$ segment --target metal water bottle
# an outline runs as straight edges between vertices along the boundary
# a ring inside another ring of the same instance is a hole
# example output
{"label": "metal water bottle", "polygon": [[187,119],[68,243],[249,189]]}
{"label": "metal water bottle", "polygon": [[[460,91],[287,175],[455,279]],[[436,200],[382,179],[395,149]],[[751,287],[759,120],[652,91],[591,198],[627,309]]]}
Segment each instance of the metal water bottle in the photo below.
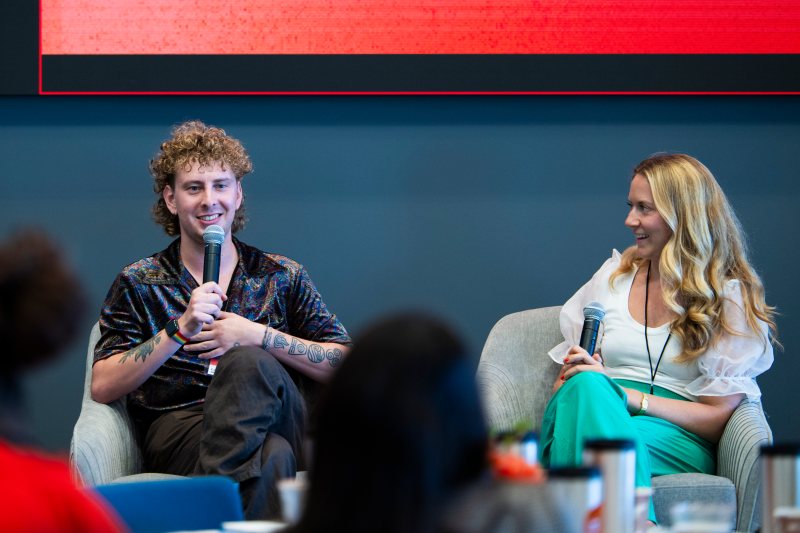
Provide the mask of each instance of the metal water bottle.
{"label": "metal water bottle", "polygon": [[604,533],[633,533],[635,529],[635,468],[636,454],[634,441],[627,439],[601,440],[586,440],[584,447],[583,458],[584,465],[598,466],[602,473],[604,501],[602,511],[602,529]]}
{"label": "metal water bottle", "polygon": [[798,482],[800,478],[800,443],[771,445],[761,447],[760,459],[762,474],[762,521],[761,533],[780,533],[775,516],[775,510],[780,507],[788,507],[793,508],[800,507],[800,490],[798,490]]}
{"label": "metal water bottle", "polygon": [[564,467],[550,468],[547,472],[547,488],[558,502],[567,502],[570,508],[576,509],[577,516],[573,517],[574,521],[573,529],[585,533],[600,533],[602,529],[602,519],[603,487],[601,471],[598,467],[592,466],[588,467]]}

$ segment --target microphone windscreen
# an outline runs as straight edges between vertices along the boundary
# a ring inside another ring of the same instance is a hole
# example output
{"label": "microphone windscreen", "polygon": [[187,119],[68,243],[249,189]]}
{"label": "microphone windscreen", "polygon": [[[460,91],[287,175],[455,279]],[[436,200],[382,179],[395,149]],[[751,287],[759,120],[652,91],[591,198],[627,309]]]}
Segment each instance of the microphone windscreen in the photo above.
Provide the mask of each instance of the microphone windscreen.
{"label": "microphone windscreen", "polygon": [[203,239],[206,244],[222,244],[224,240],[225,234],[224,230],[218,225],[211,225],[205,229],[203,235]]}
{"label": "microphone windscreen", "polygon": [[583,310],[584,317],[587,319],[594,319],[600,321],[603,319],[606,313],[604,306],[600,303],[595,301],[586,305]]}

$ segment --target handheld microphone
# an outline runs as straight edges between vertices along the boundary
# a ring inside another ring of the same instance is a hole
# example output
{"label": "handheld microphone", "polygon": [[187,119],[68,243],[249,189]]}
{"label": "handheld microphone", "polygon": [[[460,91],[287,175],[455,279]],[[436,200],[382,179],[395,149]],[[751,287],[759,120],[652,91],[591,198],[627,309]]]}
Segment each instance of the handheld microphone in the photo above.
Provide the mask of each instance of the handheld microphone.
{"label": "handheld microphone", "polygon": [[590,356],[594,355],[599,327],[606,313],[604,306],[598,302],[591,302],[584,307],[583,312],[585,318],[579,344],[581,348],[587,351]]}
{"label": "handheld microphone", "polygon": [[203,273],[203,283],[210,281],[219,282],[219,275],[221,248],[225,235],[224,231],[219,225],[211,225],[204,230],[203,237],[205,247]]}

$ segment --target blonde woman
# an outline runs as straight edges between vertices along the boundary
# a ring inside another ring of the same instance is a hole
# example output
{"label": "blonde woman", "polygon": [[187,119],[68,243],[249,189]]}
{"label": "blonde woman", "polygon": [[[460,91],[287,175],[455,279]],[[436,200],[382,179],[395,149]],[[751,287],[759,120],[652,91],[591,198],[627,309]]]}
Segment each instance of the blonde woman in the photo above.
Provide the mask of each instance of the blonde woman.
{"label": "blonde woman", "polygon": [[[761,394],[755,378],[769,368],[773,361],[772,336],[775,330],[772,308],[766,305],[762,283],[748,261],[741,228],[725,196],[710,171],[696,159],[682,154],[655,154],[634,168],[628,199],[630,209],[624,224],[634,233],[635,244],[620,254],[615,250],[597,272],[563,307],[559,321],[565,341],[549,351],[550,358],[564,366],[553,387],[555,392],[546,409],[542,427],[542,454],[545,465],[579,464],[585,438],[630,438],[637,444],[636,486],[649,486],[651,476],[687,472],[715,473],[716,444],[732,412],[745,397],[757,399]],[[583,307],[596,300],[606,308],[603,334],[594,355],[577,346],[583,323]],[[650,519],[656,521],[651,504]]]}

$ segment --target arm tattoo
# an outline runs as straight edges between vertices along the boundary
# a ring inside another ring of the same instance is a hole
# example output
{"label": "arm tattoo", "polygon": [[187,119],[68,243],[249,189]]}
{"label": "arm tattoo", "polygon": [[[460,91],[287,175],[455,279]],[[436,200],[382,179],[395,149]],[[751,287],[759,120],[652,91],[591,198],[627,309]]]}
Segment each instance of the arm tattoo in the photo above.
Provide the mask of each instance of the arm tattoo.
{"label": "arm tattoo", "polygon": [[161,339],[160,333],[134,348],[124,353],[122,357],[119,361],[119,364],[122,364],[133,355],[134,362],[141,360],[143,364],[146,360],[146,359],[153,351],[156,345],[160,343]]}
{"label": "arm tattoo", "polygon": [[323,347],[318,344],[311,344],[308,349],[308,358],[311,362],[315,363],[319,363],[325,360],[325,351]]}
{"label": "arm tattoo", "polygon": [[272,339],[272,332],[269,326],[267,326],[262,342],[262,346],[261,346],[264,351],[268,351],[269,346]]}
{"label": "arm tattoo", "polygon": [[306,344],[298,340],[299,339],[294,338],[288,351],[289,354],[294,355],[301,355],[306,353],[307,349]]}
{"label": "arm tattoo", "polygon": [[276,333],[273,344],[274,348],[286,348],[288,345],[288,353],[291,355],[301,355],[306,354],[309,360],[314,363],[318,364],[328,359],[331,366],[336,367],[341,362],[342,352],[338,349],[334,349],[326,351],[323,346],[315,343],[307,344],[296,338],[292,338],[291,345],[284,334]]}
{"label": "arm tattoo", "polygon": [[275,337],[273,346],[276,348],[283,348],[289,346],[289,343],[286,337],[282,334],[276,334]]}
{"label": "arm tattoo", "polygon": [[331,349],[326,352],[326,357],[328,360],[330,365],[335,368],[340,364],[342,356],[342,351],[339,349]]}

